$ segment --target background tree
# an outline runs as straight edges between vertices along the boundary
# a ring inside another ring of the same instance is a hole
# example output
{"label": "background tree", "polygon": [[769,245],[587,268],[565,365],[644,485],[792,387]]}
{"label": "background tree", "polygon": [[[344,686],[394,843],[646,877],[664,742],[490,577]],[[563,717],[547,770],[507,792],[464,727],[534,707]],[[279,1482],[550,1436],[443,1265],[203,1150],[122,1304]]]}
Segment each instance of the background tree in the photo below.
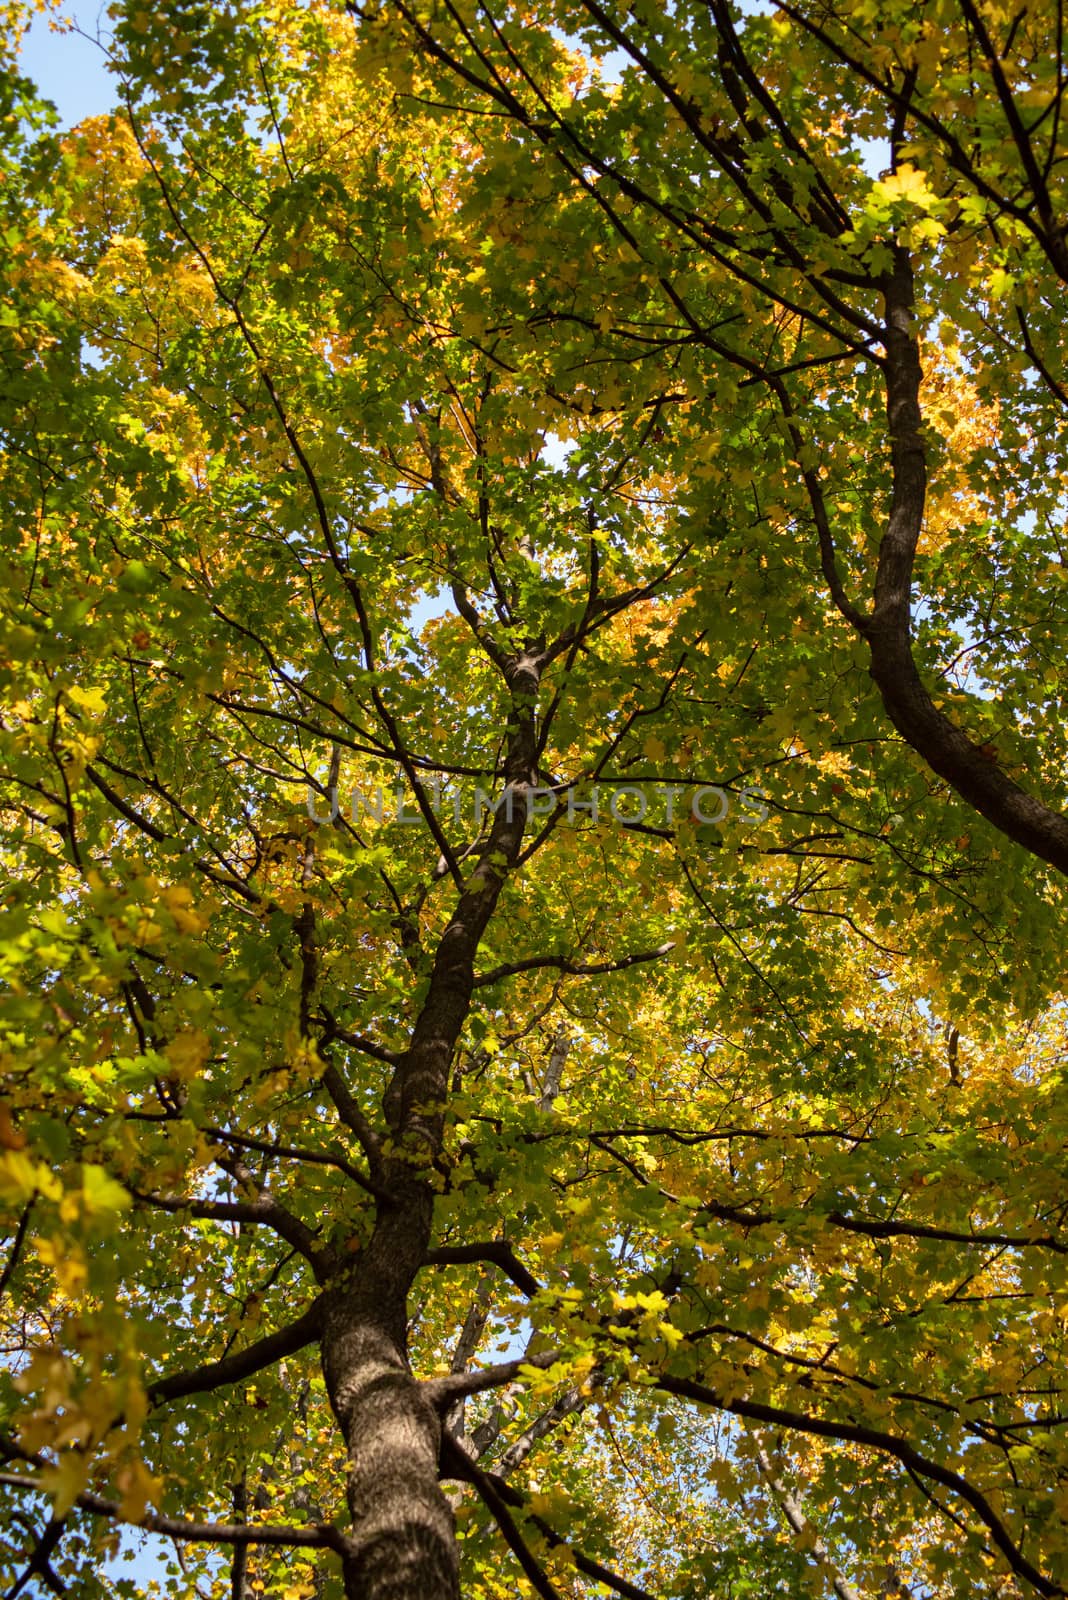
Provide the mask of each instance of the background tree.
{"label": "background tree", "polygon": [[[1060,486],[1055,223],[1017,194],[1026,142],[1058,173],[1060,72],[1026,16],[985,56],[978,12],[918,16],[536,7],[517,15],[397,5],[358,18],[324,8],[116,10],[113,60],[122,110],[56,141],[11,106],[4,189],[11,300],[3,325],[5,980],[3,1486],[9,1587],[130,1594],[108,1561],[125,1522],[176,1540],[171,1592],[370,1597],[541,1594],[1065,1593],[1063,1025],[1055,942],[1061,902]],[[909,594],[916,562],[924,598],[913,640]],[[861,142],[889,136],[884,177]],[[1042,98],[1018,138],[1011,108]]]}
{"label": "background tree", "polygon": [[[937,665],[912,649],[911,598],[937,441],[949,420],[921,402],[924,343],[976,376],[980,392],[1019,381],[1011,425],[1022,442],[1061,437],[1065,396],[1058,298],[1068,275],[1062,169],[1063,17],[1059,6],[1032,17],[1026,9],[971,4],[780,6],[756,16],[736,14],[725,0],[672,8],[603,5],[592,0],[522,11],[522,42],[511,8],[438,6],[422,11],[394,0],[359,14],[403,86],[413,69],[391,45],[398,37],[448,74],[470,114],[503,118],[509,131],[496,143],[539,163],[624,260],[623,275],[643,274],[655,312],[647,323],[607,309],[613,273],[597,271],[594,307],[615,355],[672,352],[685,381],[684,351],[701,350],[726,379],[729,411],[738,384],[759,385],[786,442],[789,477],[805,496],[794,509],[822,566],[822,587],[867,648],[872,673],[894,726],[944,780],[1004,832],[1064,872],[1068,828],[1038,769],[1030,797],[970,722],[980,706],[956,718],[935,702],[922,670]],[[1058,520],[1056,492],[1013,460],[1013,503],[1005,505],[1006,482],[974,453],[967,469],[990,519]],[[622,77],[556,94],[545,64],[551,30],[563,31]],[[975,578],[960,583],[959,611],[945,620],[982,647]],[[921,562],[924,591],[944,585],[948,574]],[[485,198],[503,175],[497,153],[484,169]],[[718,436],[716,423],[686,407],[701,436]],[[849,442],[836,453],[828,412]],[[690,400],[684,384],[663,400]],[[953,541],[958,560],[970,542]]]}

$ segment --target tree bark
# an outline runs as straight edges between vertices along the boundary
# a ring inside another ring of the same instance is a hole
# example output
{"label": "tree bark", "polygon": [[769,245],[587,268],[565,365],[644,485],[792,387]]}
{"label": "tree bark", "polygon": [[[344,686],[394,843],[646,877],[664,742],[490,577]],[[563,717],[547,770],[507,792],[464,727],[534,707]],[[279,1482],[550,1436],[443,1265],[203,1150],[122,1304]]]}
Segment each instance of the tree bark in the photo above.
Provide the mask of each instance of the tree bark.
{"label": "tree bark", "polygon": [[897,246],[894,267],[886,291],[886,360],[887,412],[893,475],[892,501],[886,533],[881,541],[872,612],[861,627],[870,650],[870,670],[888,715],[900,734],[937,774],[999,830],[1068,876],[1068,819],[1016,784],[990,755],[936,707],[918,671],[912,649],[911,606],[913,569],[926,506],[927,471],[920,402],[922,370],[914,322],[913,274],[908,252]]}
{"label": "tree bark", "polygon": [[442,1150],[451,1061],[472,1003],[475,955],[508,873],[518,860],[529,810],[529,791],[537,782],[536,703],[545,646],[497,660],[512,698],[504,769],[505,789],[485,844],[438,945],[425,999],[382,1101],[390,1153],[382,1162],[375,1224],[369,1244],[325,1291],[321,1351],[326,1388],[346,1446],[349,1462],[348,1500],[352,1529],[343,1568],[347,1600],[459,1600],[459,1564],[451,1508],[438,1482],[442,1426],[438,1411],[410,1368],[407,1349],[408,1295],[430,1247],[435,1192],[429,1175]]}
{"label": "tree bark", "polygon": [[327,1389],[346,1444],[349,1461],[347,1496],[351,1518],[350,1553],[343,1564],[347,1600],[459,1600],[458,1561],[451,1510],[437,1480],[441,1419],[410,1370],[406,1346],[407,1290],[415,1271],[408,1266],[428,1234],[426,1197],[416,1193],[380,1222],[370,1246],[356,1266],[350,1283],[328,1292],[321,1354]]}

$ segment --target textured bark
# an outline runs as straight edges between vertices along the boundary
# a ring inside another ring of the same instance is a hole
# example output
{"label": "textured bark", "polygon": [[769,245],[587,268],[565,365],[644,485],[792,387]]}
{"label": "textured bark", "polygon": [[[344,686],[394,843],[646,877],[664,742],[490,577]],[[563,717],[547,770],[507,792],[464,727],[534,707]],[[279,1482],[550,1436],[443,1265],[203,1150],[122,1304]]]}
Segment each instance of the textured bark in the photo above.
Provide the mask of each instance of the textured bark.
{"label": "textured bark", "polygon": [[886,351],[887,411],[892,453],[893,491],[888,527],[881,544],[872,614],[861,623],[870,651],[870,670],[887,712],[899,733],[952,788],[999,830],[1062,873],[1068,874],[1068,820],[1016,784],[987,752],[970,738],[935,706],[917,668],[911,641],[911,597],[914,562],[925,510],[927,482],[926,454],[921,432],[920,388],[922,376],[919,349],[913,326],[913,281],[907,252],[899,248],[886,295]]}
{"label": "textured bark", "polygon": [[[360,1270],[358,1291],[341,1289],[330,1295],[323,1339],[323,1366],[330,1399],[347,1444],[350,1468],[347,1495],[352,1522],[351,1553],[343,1563],[346,1595],[352,1600],[458,1600],[458,1563],[451,1510],[437,1482],[441,1421],[409,1369],[402,1325],[398,1327],[396,1298],[406,1270],[399,1260],[384,1283],[381,1271]],[[384,1300],[376,1304],[375,1289],[385,1290]]]}
{"label": "textured bark", "polygon": [[426,997],[382,1101],[391,1153],[382,1159],[375,1226],[369,1244],[323,1296],[322,1363],[327,1390],[349,1454],[348,1500],[353,1528],[343,1566],[347,1600],[459,1600],[458,1556],[451,1507],[438,1482],[443,1423],[430,1395],[412,1374],[407,1353],[408,1295],[430,1247],[435,1196],[429,1173],[441,1153],[452,1058],[471,1005],[476,953],[508,872],[518,860],[529,809],[528,792],[536,782],[536,699],[545,649],[497,660],[512,697],[504,772],[507,800],[498,807],[485,845],[437,947]]}

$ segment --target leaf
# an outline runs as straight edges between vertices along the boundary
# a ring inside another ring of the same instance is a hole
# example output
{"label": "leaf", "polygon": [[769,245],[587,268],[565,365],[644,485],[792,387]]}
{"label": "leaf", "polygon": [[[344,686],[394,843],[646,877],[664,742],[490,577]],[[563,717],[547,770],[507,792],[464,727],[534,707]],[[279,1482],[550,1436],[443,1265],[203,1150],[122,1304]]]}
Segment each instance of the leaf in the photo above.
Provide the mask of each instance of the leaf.
{"label": "leaf", "polygon": [[103,1167],[87,1163],[82,1170],[82,1200],[86,1214],[91,1218],[112,1218],[117,1214],[128,1210],[132,1203],[130,1195],[125,1188],[111,1177]]}
{"label": "leaf", "polygon": [[928,210],[937,198],[928,185],[927,175],[904,161],[888,178],[878,180],[873,186],[872,193],[881,200],[891,203],[903,200]]}
{"label": "leaf", "polygon": [[90,1463],[89,1455],[76,1450],[67,1450],[62,1453],[56,1466],[42,1469],[37,1476],[41,1489],[52,1497],[52,1515],[58,1520],[66,1517],[87,1485]]}
{"label": "leaf", "polygon": [[116,1482],[121,1494],[120,1515],[124,1521],[136,1524],[144,1519],[152,1504],[158,1503],[162,1488],[162,1480],[152,1475],[140,1460],[135,1460],[120,1469],[116,1475]]}
{"label": "leaf", "polygon": [[[693,5],[434,7],[116,6],[109,49],[123,107],[58,133],[12,57],[18,9],[0,48],[0,232],[5,248],[0,665],[0,1338],[0,1430],[63,1508],[97,1496],[49,1557],[70,1592],[159,1588],[179,1600],[218,1589],[232,1548],[185,1540],[181,1563],[113,1575],[115,1540],[152,1507],[191,1522],[372,1528],[382,1587],[409,1592],[412,1549],[435,1549],[448,1591],[495,1600],[617,1568],[619,1585],[667,1595],[801,1596],[882,1583],[947,1599],[1054,1587],[1067,1567],[1068,1432],[1051,1397],[1066,1389],[1063,774],[1067,771],[1063,241],[1035,174],[1060,172],[1056,16],[1049,6],[1010,16],[829,0],[811,17]],[[500,1539],[470,1495],[445,1540],[426,1449],[432,1394],[450,1428],[504,1481],[521,1545]],[[234,1578],[266,1596],[344,1585],[329,1550],[251,1545]],[[44,1572],[30,1518],[0,1540],[0,1592]]]}

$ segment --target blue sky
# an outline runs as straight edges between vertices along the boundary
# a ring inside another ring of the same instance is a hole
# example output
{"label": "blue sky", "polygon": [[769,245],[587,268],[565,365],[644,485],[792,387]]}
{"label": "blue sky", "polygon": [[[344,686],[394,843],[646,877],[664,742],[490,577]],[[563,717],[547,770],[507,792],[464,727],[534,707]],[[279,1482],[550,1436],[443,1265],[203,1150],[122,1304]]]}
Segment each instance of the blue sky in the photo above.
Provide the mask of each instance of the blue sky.
{"label": "blue sky", "polygon": [[76,14],[82,33],[57,33],[50,28],[47,19],[39,15],[35,16],[23,45],[20,68],[57,107],[64,125],[70,126],[91,115],[102,114],[112,109],[115,98],[113,82],[106,71],[103,49],[95,42],[95,35],[104,29],[106,20],[104,10],[88,7]]}

